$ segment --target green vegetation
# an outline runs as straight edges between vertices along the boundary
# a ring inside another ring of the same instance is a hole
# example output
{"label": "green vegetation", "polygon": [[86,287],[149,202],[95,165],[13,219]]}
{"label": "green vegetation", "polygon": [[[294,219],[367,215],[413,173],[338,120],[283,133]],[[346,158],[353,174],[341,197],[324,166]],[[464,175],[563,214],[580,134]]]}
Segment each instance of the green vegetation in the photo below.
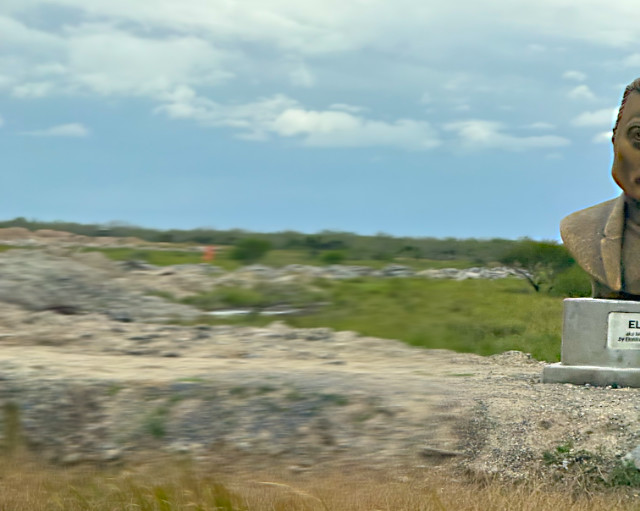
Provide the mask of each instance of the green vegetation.
{"label": "green vegetation", "polygon": [[266,240],[254,238],[244,238],[237,242],[231,252],[231,258],[245,264],[252,264],[264,257],[271,248],[271,243]]}
{"label": "green vegetation", "polygon": [[88,235],[134,236],[151,241],[177,242],[186,244],[174,250],[123,248],[85,249],[101,251],[113,260],[139,260],[158,265],[202,263],[202,254],[188,243],[217,245],[216,258],[210,263],[229,271],[256,260],[268,266],[279,267],[292,264],[336,264],[361,265],[380,268],[391,262],[408,266],[417,271],[428,268],[487,266],[507,264],[520,269],[528,280],[474,281],[435,281],[423,279],[376,279],[362,278],[345,281],[320,280],[309,284],[290,283],[284,284],[261,283],[251,287],[220,287],[207,292],[185,298],[179,301],[207,310],[235,307],[254,308],[257,314],[230,318],[210,318],[209,322],[261,325],[271,322],[274,318],[257,315],[261,309],[276,306],[289,306],[302,309],[304,314],[287,317],[287,321],[294,327],[329,327],[339,330],[353,330],[365,335],[400,339],[410,344],[430,348],[442,348],[487,355],[515,349],[530,353],[540,360],[558,361],[560,348],[562,297],[588,296],[590,292],[589,278],[576,264],[564,248],[556,243],[529,240],[398,238],[381,233],[374,236],[362,236],[343,232],[325,231],[311,235],[290,231],[267,234],[236,230],[224,231],[208,229],[160,231],[119,224],[92,226],[57,222],[47,223],[15,219],[0,223],[0,227],[17,226],[32,229],[58,229]]}
{"label": "green vegetation", "polygon": [[555,243],[547,242],[538,242],[531,240],[523,240],[502,255],[500,261],[505,264],[520,270],[521,275],[529,282],[537,293],[544,287],[548,290],[552,287],[557,274],[575,265],[575,261],[564,247]]}
{"label": "green vegetation", "polygon": [[589,487],[593,489],[597,487],[627,487],[640,488],[640,472],[630,460],[619,459],[612,463],[607,463],[605,456],[599,452],[593,452],[583,449],[576,449],[571,441],[558,445],[555,449],[543,452],[543,461],[547,465],[557,468],[558,479],[567,479],[577,482],[582,487]]}
{"label": "green vegetation", "polygon": [[[338,330],[352,330],[368,336],[398,339],[413,345],[429,348],[441,348],[487,355],[513,350],[528,352],[539,360],[558,361],[560,354],[562,303],[560,298],[534,292],[523,280],[509,279],[490,281],[485,280],[445,281],[422,279],[385,279],[362,278],[345,281],[319,281],[315,283],[327,298],[327,304],[316,311],[303,315],[287,317],[286,322],[295,327],[328,327]],[[262,325],[270,323],[274,318],[250,315],[241,317],[210,319],[211,324],[229,324]]]}
{"label": "green vegetation", "polygon": [[181,300],[182,303],[194,306],[207,311],[223,308],[236,307],[252,307],[258,309],[282,305],[294,307],[306,307],[315,305],[319,302],[323,302],[329,299],[329,292],[319,287],[311,287],[295,283],[277,284],[262,282],[251,288],[241,287],[222,287],[216,288],[209,292],[187,297]]}
{"label": "green vegetation", "polygon": [[307,234],[294,231],[285,231],[273,233],[263,233],[251,232],[238,229],[224,230],[209,228],[202,228],[187,230],[160,230],[150,229],[119,222],[112,222],[106,225],[86,224],[59,221],[45,222],[20,218],[0,222],[0,228],[13,227],[22,227],[30,230],[47,229],[64,231],[87,236],[135,237],[146,241],[204,245],[233,246],[245,238],[267,241],[273,250],[292,250],[301,252],[307,261],[316,260],[326,251],[339,251],[345,254],[346,260],[351,261],[373,260],[385,262],[400,258],[406,260],[417,260],[428,259],[440,261],[468,260],[471,265],[485,265],[498,261],[502,255],[521,241],[498,239],[460,239],[450,238],[440,239],[428,237],[396,237],[383,233],[379,233],[373,236],[363,236],[348,232],[334,231],[324,231],[314,234]]}
{"label": "green vegetation", "polygon": [[587,273],[581,268],[575,264],[570,267],[558,273],[554,278],[552,287],[549,289],[549,293],[554,296],[573,297],[584,297],[591,296],[591,282]]}
{"label": "green vegetation", "polygon": [[80,250],[84,252],[100,252],[110,259],[116,261],[141,261],[159,266],[165,266],[177,264],[196,264],[202,262],[202,254],[193,250],[161,250],[145,249],[123,248],[100,248],[88,247]]}
{"label": "green vegetation", "polygon": [[345,261],[346,257],[345,253],[340,251],[327,251],[321,255],[320,259],[323,263],[331,265],[336,264],[341,264]]}
{"label": "green vegetation", "polygon": [[166,424],[169,411],[166,407],[161,406],[151,411],[147,417],[145,417],[143,424],[144,431],[155,438],[163,438],[166,434]]}

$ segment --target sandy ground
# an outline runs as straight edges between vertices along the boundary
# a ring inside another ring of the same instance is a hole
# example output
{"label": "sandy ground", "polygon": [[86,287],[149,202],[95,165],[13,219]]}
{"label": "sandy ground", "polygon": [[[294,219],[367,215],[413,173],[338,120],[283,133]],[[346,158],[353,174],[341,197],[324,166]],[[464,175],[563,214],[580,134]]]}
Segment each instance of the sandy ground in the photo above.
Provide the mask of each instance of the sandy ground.
{"label": "sandy ground", "polygon": [[[376,466],[429,467],[439,465],[508,478],[521,478],[534,473],[556,474],[593,458],[606,470],[640,443],[640,390],[583,387],[539,382],[543,364],[517,351],[489,357],[409,347],[397,341],[362,337],[350,332],[333,332],[327,329],[295,330],[277,322],[266,328],[218,327],[190,327],[137,323],[119,323],[96,314],[65,316],[49,312],[30,313],[17,307],[3,306],[0,316],[0,397],[5,409],[4,423],[9,425],[8,403],[17,404],[27,444],[56,460],[119,459],[146,448],[183,452],[203,458],[228,449],[243,455],[266,456],[294,467],[306,467],[333,459],[358,461]],[[566,453],[552,464],[544,455],[563,446]],[[5,443],[10,442],[5,425]]]}

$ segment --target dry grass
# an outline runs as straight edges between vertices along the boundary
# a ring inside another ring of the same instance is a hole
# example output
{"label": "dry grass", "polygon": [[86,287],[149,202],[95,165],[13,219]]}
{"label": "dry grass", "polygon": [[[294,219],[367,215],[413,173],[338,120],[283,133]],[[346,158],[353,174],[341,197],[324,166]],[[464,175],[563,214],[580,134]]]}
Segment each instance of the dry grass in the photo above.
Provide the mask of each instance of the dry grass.
{"label": "dry grass", "polygon": [[159,510],[233,511],[248,510],[291,511],[372,511],[376,510],[395,511],[462,511],[535,510],[592,511],[640,509],[635,492],[627,489],[606,489],[594,494],[577,493],[570,488],[555,487],[533,482],[515,485],[497,482],[471,482],[451,476],[449,471],[425,470],[414,474],[401,473],[394,470],[386,472],[352,468],[315,469],[301,473],[275,469],[250,470],[244,469],[220,469],[220,464],[207,468],[177,460],[131,464],[125,467],[100,468],[84,466],[65,468],[43,465],[22,457],[0,461],[0,510],[14,511],[63,510]]}

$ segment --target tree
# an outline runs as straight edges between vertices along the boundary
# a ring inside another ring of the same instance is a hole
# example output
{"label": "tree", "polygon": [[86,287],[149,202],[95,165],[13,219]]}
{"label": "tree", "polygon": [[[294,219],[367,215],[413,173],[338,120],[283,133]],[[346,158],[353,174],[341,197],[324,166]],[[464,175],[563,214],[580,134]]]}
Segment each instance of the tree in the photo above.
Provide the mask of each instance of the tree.
{"label": "tree", "polygon": [[509,266],[526,279],[537,293],[545,285],[549,290],[557,274],[575,264],[574,260],[564,246],[549,241],[538,242],[528,239],[524,239],[505,252],[500,259],[501,263]]}
{"label": "tree", "polygon": [[263,257],[271,248],[271,244],[269,241],[255,238],[245,238],[237,241],[231,253],[231,258],[240,261],[245,264],[250,264],[254,263]]}

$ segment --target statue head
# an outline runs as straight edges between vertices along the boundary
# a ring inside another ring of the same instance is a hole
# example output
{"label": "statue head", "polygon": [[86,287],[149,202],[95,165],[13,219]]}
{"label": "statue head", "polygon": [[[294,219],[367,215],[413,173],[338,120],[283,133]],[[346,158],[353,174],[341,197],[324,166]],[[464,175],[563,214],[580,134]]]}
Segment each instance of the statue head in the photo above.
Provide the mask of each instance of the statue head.
{"label": "statue head", "polygon": [[640,77],[625,88],[613,131],[612,139],[614,155],[612,167],[612,176],[614,180],[622,189],[627,196],[640,201]]}

